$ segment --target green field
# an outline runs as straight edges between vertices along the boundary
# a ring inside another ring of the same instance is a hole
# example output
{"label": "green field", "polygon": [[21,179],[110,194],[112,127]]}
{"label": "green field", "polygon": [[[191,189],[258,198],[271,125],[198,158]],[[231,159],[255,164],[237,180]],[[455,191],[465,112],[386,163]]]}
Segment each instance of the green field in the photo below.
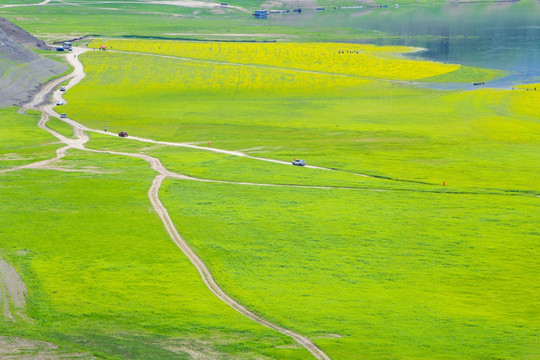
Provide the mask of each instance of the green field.
{"label": "green field", "polygon": [[[340,73],[334,60],[294,63],[298,45],[256,45],[258,51],[274,52],[272,56],[237,59],[244,46],[221,44],[218,57],[186,47],[154,42],[153,52],[169,51],[162,56],[91,51],[82,56],[88,74],[82,83],[69,91],[64,109],[73,118],[95,129],[128,130],[131,135],[230,150],[241,150],[253,156],[289,161],[294,157],[306,158],[309,164],[327,167],[334,171],[292,167],[198,149],[147,144],[92,133],[89,148],[143,153],[159,158],[168,169],[197,178],[232,182],[228,184],[167,181],[160,194],[178,229],[206,263],[217,281],[230,295],[266,318],[311,338],[333,359],[424,358],[428,359],[525,358],[535,356],[535,299],[539,289],[532,284],[539,266],[533,255],[538,241],[538,184],[539,126],[535,111],[536,92],[490,90],[442,92],[387,80],[415,72],[391,73],[372,67],[369,76],[359,76],[352,65]],[[129,288],[108,277],[105,265],[85,266],[85,272],[110,283],[106,285],[115,296],[134,297],[130,306],[94,296],[97,288],[86,286],[76,261],[66,271],[62,283],[53,277],[39,286],[54,294],[62,285],[88,295],[60,300],[51,295],[50,302],[75,318],[91,322],[94,313],[114,323],[115,313],[122,312],[121,322],[136,328],[144,317],[144,328],[154,334],[169,328],[172,320],[149,316],[141,307],[159,305],[152,313],[175,312],[171,299],[174,289],[163,291],[164,301],[151,297],[138,300]],[[238,353],[259,352],[282,359],[307,356],[298,349],[284,355],[264,347],[257,332]],[[65,165],[84,169],[80,162],[107,169],[115,158],[75,154]],[[372,53],[381,69],[394,60],[386,49],[352,47]],[[106,185],[94,203],[103,204],[99,197],[117,198],[111,206],[120,208],[122,188]],[[149,277],[156,269],[165,280],[178,265],[147,262]],[[135,160],[121,159],[131,181],[142,176]],[[445,69],[450,77],[457,67],[416,62],[411,69]],[[204,333],[221,326],[205,318],[193,333]],[[146,183],[132,189],[143,203],[151,174],[148,170]],[[139,267],[112,266],[126,271],[120,278],[138,277]],[[84,177],[117,179],[117,173],[85,175]],[[51,126],[68,136],[70,130],[54,122]],[[113,232],[129,234],[129,223]],[[281,184],[295,187],[264,187],[256,184]],[[123,259],[136,257],[113,248]],[[183,325],[187,320],[184,312],[175,319]],[[134,224],[147,222],[133,213]],[[140,208],[153,221],[147,205]],[[139,50],[146,44],[127,42]],[[43,266],[44,278],[54,270]],[[97,242],[94,250],[110,248]],[[114,50],[122,44],[107,42]],[[208,341],[219,343],[222,334]],[[62,248],[58,257],[69,257]],[[158,279],[143,280],[149,286]]]}
{"label": "green field", "polygon": [[[193,180],[165,179],[159,195],[180,234],[204,262],[225,292],[259,316],[312,339],[331,359],[538,359],[538,327],[540,211],[540,93],[521,85],[514,90],[492,89],[440,91],[425,87],[430,84],[490,80],[504,75],[502,71],[408,59],[403,55],[416,49],[318,41],[386,35],[377,32],[351,28],[335,30],[265,25],[235,10],[221,16],[211,10],[122,2],[98,3],[77,1],[78,7],[52,2],[50,6],[1,9],[26,29],[53,38],[84,34],[164,36],[215,38],[214,33],[246,33],[275,39],[276,33],[298,42],[254,43],[97,38],[80,41],[94,50],[105,44],[110,51],[91,50],[79,56],[87,73],[82,82],[66,91],[62,112],[91,129],[102,130],[106,126],[112,135],[90,131],[87,149],[145,154],[159,159],[166,168]],[[213,296],[187,257],[173,244],[147,196],[156,172],[142,159],[73,149],[51,169],[1,171],[52,157],[63,144],[36,126],[40,116],[36,111],[23,116],[11,108],[0,110],[0,256],[16,269],[28,288],[26,318],[6,319],[0,296],[0,336],[53,342],[59,346],[53,355],[79,354],[109,359],[313,359],[309,352],[290,338],[250,321]],[[55,118],[47,126],[69,138],[75,137],[70,126]],[[229,4],[255,10],[261,3],[238,1]],[[294,157],[319,168],[289,166]],[[135,141],[134,137],[176,143],[172,145]],[[114,136],[119,131],[129,131],[128,139]]]}
{"label": "green field", "polygon": [[[102,36],[120,36],[209,39],[265,40],[274,42],[276,38],[285,40],[298,39],[306,41],[326,40],[336,38],[335,34],[329,31],[325,26],[308,28],[272,25],[254,19],[249,9],[244,12],[236,10],[227,10],[225,14],[213,13],[211,9],[163,5],[109,3],[67,6],[53,2],[47,7],[28,7],[0,8],[0,14],[38,37],[49,40],[58,40],[87,35]],[[340,38],[355,39],[359,37],[373,38],[382,36],[381,32],[351,28],[340,31]]]}
{"label": "green field", "polygon": [[55,150],[59,147],[56,143],[57,139],[41,130],[36,126],[40,116],[36,111],[28,115],[22,115],[17,113],[15,108],[8,108],[6,109],[0,109],[0,132],[2,136],[0,140],[0,170],[7,169],[51,158],[55,156]]}
{"label": "green field", "polygon": [[287,327],[310,336],[334,359],[370,359],[393,358],[432,359],[527,358],[535,355],[535,318],[538,309],[533,300],[540,290],[533,280],[539,269],[534,253],[539,235],[537,228],[539,208],[538,199],[501,196],[438,194],[415,192],[375,192],[351,190],[332,190],[240,187],[236,185],[199,185],[178,181],[168,183],[162,192],[166,205],[174,215],[173,219],[196,250],[208,263],[216,277],[226,290],[246,304]]}
{"label": "green field", "polygon": [[217,299],[206,289],[195,269],[170,240],[156,215],[152,212],[146,193],[153,174],[144,161],[115,156],[97,155],[75,151],[60,163],[65,169],[78,169],[82,171],[65,173],[57,171],[27,170],[2,174],[1,190],[3,215],[0,220],[2,240],[0,255],[14,265],[25,281],[28,289],[28,313],[35,323],[0,321],[0,334],[51,341],[60,345],[62,351],[90,353],[101,358],[158,359],[187,359],[190,352],[209,354],[219,358],[252,358],[257,354],[278,358],[306,359],[309,354],[293,344],[292,340],[249,321]]}
{"label": "green field", "polygon": [[[540,125],[533,117],[516,117],[507,103],[525,101],[533,93],[490,90],[470,92],[444,92],[336,73],[311,73],[283,67],[278,69],[267,66],[245,66],[151,56],[92,51],[83,56],[89,74],[83,83],[66,96],[71,102],[64,108],[72,117],[98,130],[107,125],[111,130],[128,130],[135,135],[161,140],[193,143],[231,150],[248,149],[250,155],[286,160],[296,157],[305,158],[314,165],[393,179],[441,185],[443,181],[452,186],[471,188],[475,191],[488,190],[538,192],[536,177],[528,171],[539,166],[537,154]],[[384,63],[387,59],[380,57],[377,61]],[[376,71],[369,78],[382,74]],[[315,62],[315,68],[325,67]],[[93,100],[81,102],[76,98]]]}

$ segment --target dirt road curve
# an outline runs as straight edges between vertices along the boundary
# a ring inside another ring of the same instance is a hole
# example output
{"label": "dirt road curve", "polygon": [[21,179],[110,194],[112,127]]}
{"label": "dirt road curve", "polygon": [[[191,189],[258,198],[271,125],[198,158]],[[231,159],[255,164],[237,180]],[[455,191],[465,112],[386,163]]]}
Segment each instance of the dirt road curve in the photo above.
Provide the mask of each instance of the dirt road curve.
{"label": "dirt road curve", "polygon": [[[158,174],[153,181],[148,193],[152,206],[161,219],[171,238],[189,259],[196,268],[207,286],[215,295],[238,312],[250,319],[260,324],[290,337],[309,351],[316,359],[323,360],[331,359],[308,338],[272,323],[249,310],[226,294],[219,286],[204,263],[193,251],[182,238],[175,227],[166,209],[159,199],[159,189],[164,179],[170,177],[191,180],[201,180],[168,171],[157,158],[141,154],[110,151],[101,151],[85,148],[85,144],[89,139],[84,131],[93,131],[111,135],[112,134],[88,128],[68,118],[61,120],[72,126],[76,139],[69,139],[46,126],[49,116],[60,117],[53,109],[54,104],[44,104],[45,99],[57,86],[68,78],[72,78],[66,88],[72,87],[85,76],[82,64],[78,60],[78,55],[82,53],[87,49],[74,48],[73,53],[67,54],[67,59],[74,68],[73,72],[70,76],[55,80],[43,87],[40,93],[29,103],[23,107],[23,110],[34,108],[41,111],[43,115],[38,126],[50,133],[67,146],[58,150],[55,158],[11,169],[9,171],[25,168],[49,168],[51,163],[65,156],[67,150],[74,148],[94,152],[134,157],[146,160]],[[54,103],[61,98],[61,93],[58,91],[53,94]],[[140,141],[160,143],[149,139],[140,139]],[[176,146],[198,147],[185,144],[176,144]],[[239,156],[247,156],[241,153],[235,154]]]}

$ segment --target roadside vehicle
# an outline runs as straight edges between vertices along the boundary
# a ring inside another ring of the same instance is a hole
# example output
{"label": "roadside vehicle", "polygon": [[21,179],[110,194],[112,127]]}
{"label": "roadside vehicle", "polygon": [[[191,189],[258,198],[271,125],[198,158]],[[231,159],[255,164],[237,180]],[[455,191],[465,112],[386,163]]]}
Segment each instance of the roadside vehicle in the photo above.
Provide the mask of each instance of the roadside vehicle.
{"label": "roadside vehicle", "polygon": [[60,116],[60,118],[67,118],[67,117],[66,113],[62,113]]}
{"label": "roadside vehicle", "polygon": [[61,86],[60,89],[60,91],[66,91],[66,88],[63,86]]}
{"label": "roadside vehicle", "polygon": [[292,165],[299,166],[305,166],[306,164],[304,160],[297,159],[299,160],[294,160],[292,163]]}
{"label": "roadside vehicle", "polygon": [[119,134],[120,137],[127,137],[128,135],[129,134],[125,131],[121,131]]}
{"label": "roadside vehicle", "polygon": [[56,103],[56,105],[64,105],[64,102],[62,100],[58,100]]}

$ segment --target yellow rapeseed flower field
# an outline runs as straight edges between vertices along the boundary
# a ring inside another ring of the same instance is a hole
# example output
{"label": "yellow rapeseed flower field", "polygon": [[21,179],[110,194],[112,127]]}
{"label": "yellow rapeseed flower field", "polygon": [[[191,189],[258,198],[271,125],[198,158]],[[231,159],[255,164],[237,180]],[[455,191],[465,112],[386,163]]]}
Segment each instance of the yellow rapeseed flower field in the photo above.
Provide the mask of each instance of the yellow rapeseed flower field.
{"label": "yellow rapeseed flower field", "polygon": [[528,84],[516,86],[512,98],[512,109],[518,113],[529,116],[534,120],[540,119],[540,83],[536,84]]}
{"label": "yellow rapeseed flower field", "polygon": [[347,75],[367,78],[411,81],[435,76],[452,72],[460,68],[461,65],[447,64],[425,61],[416,61],[403,58],[401,54],[417,51],[419,49],[400,46],[387,46],[379,47],[374,45],[360,44],[318,43],[250,43],[226,42],[195,42],[136,40],[101,40],[91,42],[90,47],[95,48],[105,45],[108,49],[116,51],[142,52],[205,61],[250,65],[265,67],[301,70],[305,71]]}

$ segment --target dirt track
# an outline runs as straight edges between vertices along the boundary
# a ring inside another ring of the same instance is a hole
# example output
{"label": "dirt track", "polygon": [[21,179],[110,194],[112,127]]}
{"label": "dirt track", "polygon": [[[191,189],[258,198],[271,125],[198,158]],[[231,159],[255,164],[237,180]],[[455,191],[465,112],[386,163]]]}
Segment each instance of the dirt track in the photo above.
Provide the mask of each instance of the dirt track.
{"label": "dirt track", "polygon": [[26,298],[27,290],[25,285],[18,273],[14,268],[0,257],[0,306],[1,304],[4,318],[16,322],[22,320],[29,323],[33,323],[33,320],[26,315]]}
{"label": "dirt track", "polygon": [[[158,174],[153,181],[148,194],[153,207],[165,226],[171,238],[189,259],[196,268],[207,286],[216,296],[241,314],[260,324],[290,337],[309,351],[316,359],[327,360],[331,359],[308,338],[272,323],[252,312],[229,296],[220,288],[203,262],[182,238],[175,227],[166,209],[159,199],[159,189],[164,179],[168,177],[204,181],[200,179],[191,178],[168,171],[157,158],[141,154],[128,153],[111,151],[100,151],[85,148],[85,143],[90,139],[83,131],[93,131],[112,135],[112,134],[90,129],[70,119],[60,119],[72,126],[76,139],[69,139],[46,126],[49,116],[60,117],[53,109],[53,104],[44,104],[45,100],[54,88],[68,78],[64,77],[53,81],[42,88],[32,101],[23,107],[23,111],[31,108],[42,111],[42,116],[38,126],[50,133],[67,146],[57,150],[57,157],[50,159],[2,171],[13,171],[28,168],[50,169],[52,163],[65,156],[67,150],[74,148],[94,152],[134,157],[146,160]],[[70,88],[80,81],[85,76],[82,64],[78,60],[78,55],[86,51],[86,49],[74,48],[73,53],[67,54],[67,59],[74,67],[73,73],[69,75],[71,79],[66,88]],[[54,102],[62,97],[58,90],[53,96]],[[149,139],[137,139],[140,141],[160,143]],[[177,146],[198,147],[186,144],[176,144]],[[242,157],[247,155],[241,153],[234,154]],[[260,159],[267,161],[276,161],[268,159]],[[223,151],[227,153],[235,153]]]}

